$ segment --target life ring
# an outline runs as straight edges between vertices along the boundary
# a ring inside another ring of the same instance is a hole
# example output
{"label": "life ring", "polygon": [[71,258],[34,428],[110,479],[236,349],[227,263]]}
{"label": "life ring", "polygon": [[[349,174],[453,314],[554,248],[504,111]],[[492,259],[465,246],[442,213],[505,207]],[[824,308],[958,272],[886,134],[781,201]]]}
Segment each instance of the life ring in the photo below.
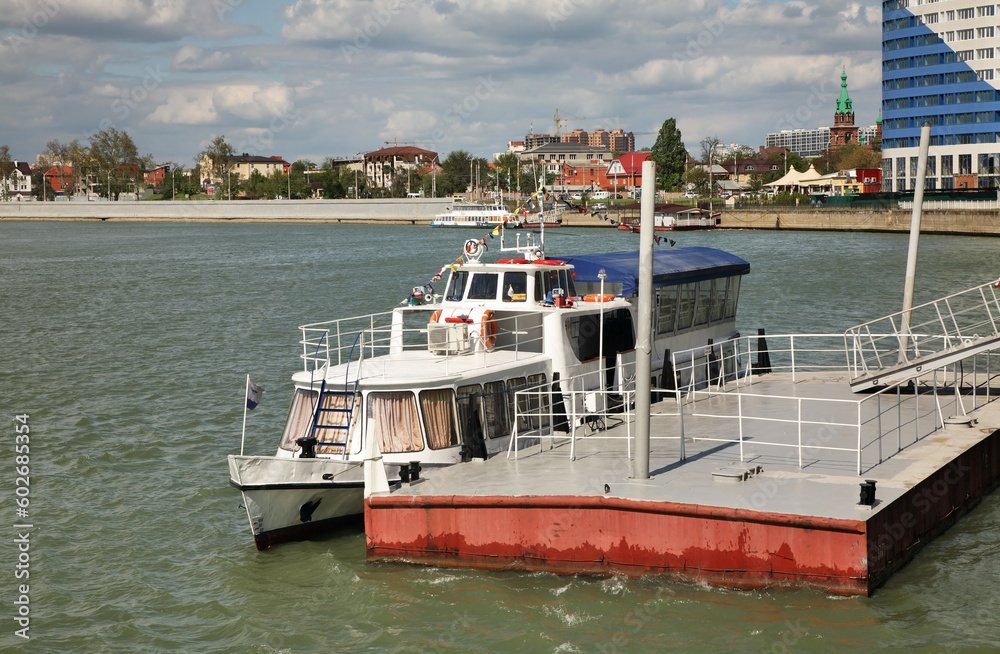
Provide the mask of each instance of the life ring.
{"label": "life ring", "polygon": [[566,265],[566,262],[558,260],[540,259],[531,262],[535,264],[546,265],[553,265],[553,266],[557,265],[561,266],[562,265]]}
{"label": "life ring", "polygon": [[615,300],[615,295],[611,294],[589,294],[582,297],[583,301],[588,302],[609,302]]}
{"label": "life ring", "polygon": [[480,318],[481,325],[480,330],[481,339],[486,348],[491,348],[495,346],[498,327],[495,314],[492,310],[485,309]]}
{"label": "life ring", "polygon": [[504,259],[496,261],[499,264],[527,264],[530,262],[526,259]]}
{"label": "life ring", "polygon": [[438,322],[439,319],[442,313],[442,311],[441,310],[437,310],[432,313],[430,320],[430,322],[434,323]]}

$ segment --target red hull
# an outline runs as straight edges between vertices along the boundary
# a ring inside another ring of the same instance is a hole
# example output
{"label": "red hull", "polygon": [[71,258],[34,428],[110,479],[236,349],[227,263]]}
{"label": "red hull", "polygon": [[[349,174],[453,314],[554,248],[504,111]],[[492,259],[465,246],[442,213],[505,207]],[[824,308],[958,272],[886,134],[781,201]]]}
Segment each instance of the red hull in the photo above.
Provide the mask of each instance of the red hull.
{"label": "red hull", "polygon": [[857,520],[770,513],[741,509],[596,496],[415,496],[399,494],[371,497],[364,503],[368,560],[403,560],[432,565],[494,569],[510,568],[568,573],[674,573],[732,587],[759,587],[783,582],[811,586],[847,595],[869,595],[922,547],[981,501],[1000,482],[1000,432],[994,432],[877,512],[859,508]]}

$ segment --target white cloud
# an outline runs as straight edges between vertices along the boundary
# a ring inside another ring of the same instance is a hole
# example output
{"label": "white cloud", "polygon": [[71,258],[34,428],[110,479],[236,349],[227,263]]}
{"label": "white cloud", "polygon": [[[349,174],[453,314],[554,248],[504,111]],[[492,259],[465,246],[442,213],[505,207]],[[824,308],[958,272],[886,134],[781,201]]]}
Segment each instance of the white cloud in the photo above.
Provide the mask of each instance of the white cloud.
{"label": "white cloud", "polygon": [[212,92],[208,90],[199,90],[187,92],[177,91],[170,94],[166,102],[158,107],[147,117],[147,122],[180,125],[195,125],[212,123],[216,120],[217,116],[212,97]]}
{"label": "white cloud", "polygon": [[179,49],[171,64],[171,70],[182,72],[235,71],[241,71],[265,68],[267,63],[264,58],[247,55],[247,53],[221,50],[208,51],[198,46],[189,45]]}
{"label": "white cloud", "polygon": [[[619,127],[637,132],[654,132],[667,117],[676,117],[687,142],[695,144],[706,135],[757,145],[786,114],[807,102],[815,107],[804,128],[830,124],[842,66],[846,66],[859,124],[872,123],[880,105],[880,2],[876,0],[531,0],[291,0],[273,5],[224,0],[61,0],[60,11],[30,38],[15,39],[30,7],[44,6],[49,0],[18,3],[0,21],[8,29],[0,38],[0,131],[43,144],[52,137],[67,138],[93,129],[110,115],[123,126],[145,133],[157,158],[188,158],[204,135],[201,126],[248,139],[270,138],[269,145],[291,158],[298,151],[338,154],[369,150],[394,136],[408,140],[436,140],[436,150],[495,151],[529,131],[553,131],[552,112],[587,118],[567,125],[584,129]],[[123,119],[108,105],[142,84],[148,67],[159,71],[156,88]],[[27,100],[39,116],[50,116],[50,129],[35,135],[11,129]],[[637,135],[638,146],[651,145],[655,135]]]}

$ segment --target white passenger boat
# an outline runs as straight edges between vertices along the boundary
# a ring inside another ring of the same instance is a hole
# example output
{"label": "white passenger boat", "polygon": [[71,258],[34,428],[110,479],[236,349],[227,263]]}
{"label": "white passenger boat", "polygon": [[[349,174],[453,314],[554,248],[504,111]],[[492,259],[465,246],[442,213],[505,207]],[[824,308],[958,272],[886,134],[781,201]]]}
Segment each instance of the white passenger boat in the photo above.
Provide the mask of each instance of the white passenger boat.
{"label": "white passenger boat", "polygon": [[[517,257],[484,262],[482,241],[468,240],[460,264],[452,264],[444,294],[436,295],[425,287],[415,289],[408,302],[389,312],[302,326],[302,370],[292,376],[294,390],[288,417],[275,456],[229,455],[231,484],[241,491],[257,548],[307,537],[363,510],[365,452],[382,461],[389,483],[413,482],[423,469],[490,457],[507,449],[513,432],[542,428],[563,432],[578,413],[563,406],[562,390],[535,397],[541,411],[553,425],[512,424],[516,391],[570,379],[600,390],[635,384],[626,372],[634,359],[639,253],[628,252],[546,259],[543,234],[536,244],[533,233],[520,233],[514,247],[500,249]],[[749,264],[738,257],[712,248],[672,248],[654,252],[655,299],[653,369],[658,376],[669,353],[736,337],[735,318],[741,276],[749,271]],[[365,447],[377,442],[377,455]],[[602,404],[607,393],[594,393]]]}
{"label": "white passenger boat", "polygon": [[519,227],[522,221],[518,215],[508,210],[499,199],[491,203],[455,203],[443,213],[435,216],[431,223],[432,226],[441,227],[489,227],[504,226],[508,228]]}

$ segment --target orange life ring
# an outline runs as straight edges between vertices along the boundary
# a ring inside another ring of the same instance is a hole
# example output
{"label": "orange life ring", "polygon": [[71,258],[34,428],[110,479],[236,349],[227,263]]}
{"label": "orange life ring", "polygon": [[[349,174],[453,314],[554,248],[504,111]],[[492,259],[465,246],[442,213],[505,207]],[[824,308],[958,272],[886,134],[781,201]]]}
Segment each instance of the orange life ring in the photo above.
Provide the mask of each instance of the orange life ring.
{"label": "orange life ring", "polygon": [[495,314],[492,310],[485,309],[480,318],[481,325],[480,332],[482,341],[487,348],[491,348],[495,346],[498,327]]}
{"label": "orange life ring", "polygon": [[437,323],[442,313],[442,311],[441,310],[437,310],[432,313],[430,320],[430,322]]}
{"label": "orange life ring", "polygon": [[566,265],[566,262],[558,260],[538,259],[540,260],[535,260],[531,263],[537,264],[544,265]]}
{"label": "orange life ring", "polygon": [[583,301],[588,302],[609,302],[615,300],[615,295],[611,294],[606,294],[602,295],[598,294],[590,294],[582,296]]}
{"label": "orange life ring", "polygon": [[530,262],[526,259],[504,259],[496,261],[499,264],[526,264]]}

